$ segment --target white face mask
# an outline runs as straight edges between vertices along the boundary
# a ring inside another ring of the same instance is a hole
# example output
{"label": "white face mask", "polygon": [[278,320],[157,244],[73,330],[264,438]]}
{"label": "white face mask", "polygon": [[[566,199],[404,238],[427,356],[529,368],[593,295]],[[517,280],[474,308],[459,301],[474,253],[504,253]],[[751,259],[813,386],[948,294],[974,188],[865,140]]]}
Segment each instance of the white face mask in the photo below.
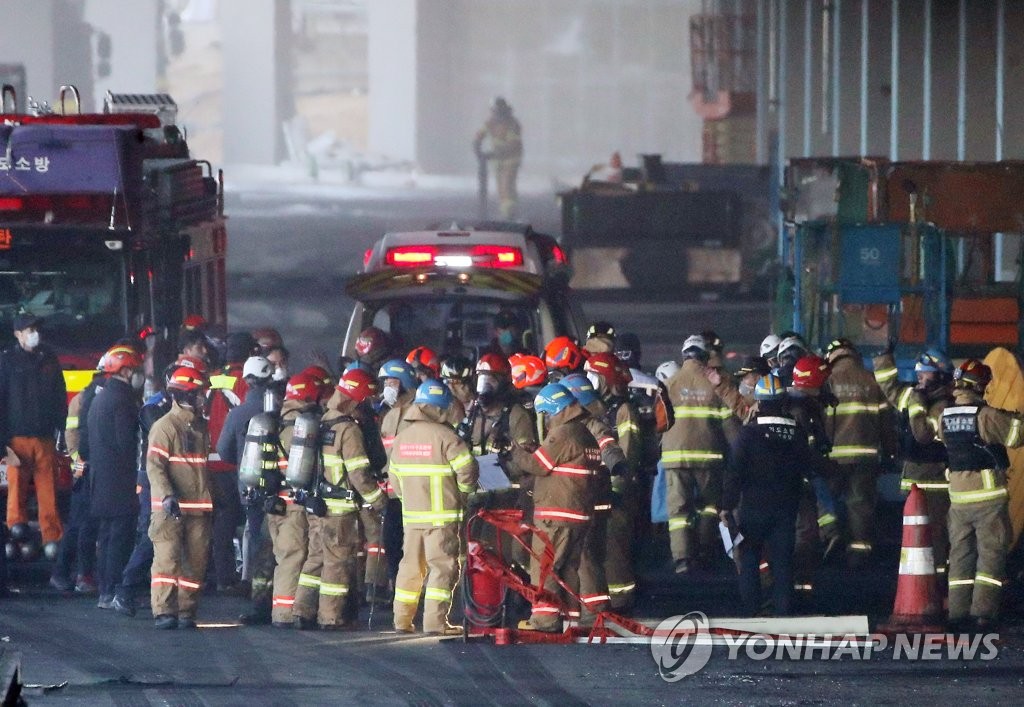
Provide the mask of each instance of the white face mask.
{"label": "white face mask", "polygon": [[133,371],[130,381],[131,387],[135,390],[140,390],[143,388],[146,381],[145,376],[141,371]]}
{"label": "white face mask", "polygon": [[278,382],[288,380],[288,371],[286,367],[282,366],[276,367],[272,376],[273,380]]}
{"label": "white face mask", "polygon": [[738,391],[741,396],[747,397],[751,397],[754,391],[754,387],[748,383],[744,382],[740,382],[738,386]]}
{"label": "white face mask", "polygon": [[399,391],[397,387],[388,386],[384,388],[381,394],[382,401],[389,407],[394,407],[397,402],[399,395]]}
{"label": "white face mask", "polygon": [[38,331],[32,331],[25,335],[24,345],[26,349],[31,351],[38,347],[40,340],[40,335]]}
{"label": "white face mask", "polygon": [[587,372],[586,375],[587,378],[591,383],[595,390],[595,391],[599,391],[601,388],[600,384],[601,382],[601,376],[596,373],[592,372]]}

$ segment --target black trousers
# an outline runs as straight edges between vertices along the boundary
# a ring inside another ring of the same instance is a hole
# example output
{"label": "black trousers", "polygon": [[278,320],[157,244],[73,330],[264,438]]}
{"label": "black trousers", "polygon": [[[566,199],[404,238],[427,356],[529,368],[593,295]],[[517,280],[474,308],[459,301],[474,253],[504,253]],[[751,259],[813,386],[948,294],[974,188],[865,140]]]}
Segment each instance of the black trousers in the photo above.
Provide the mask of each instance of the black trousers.
{"label": "black trousers", "polygon": [[740,591],[744,609],[748,615],[754,616],[760,611],[762,603],[761,582],[759,567],[763,556],[766,551],[773,580],[772,590],[774,606],[774,615],[782,616],[791,615],[793,595],[793,567],[797,505],[793,503],[792,507],[785,507],[766,512],[753,512],[743,508],[740,513],[739,526],[743,539],[738,548],[740,555]]}
{"label": "black trousers", "polygon": [[147,595],[151,586],[151,567],[154,553],[152,541],[149,537],[148,532],[151,516],[148,507],[140,514],[135,533],[135,543],[129,559],[123,571],[120,583],[114,593],[133,606],[137,594]]}
{"label": "black trousers", "polygon": [[96,548],[99,520],[90,515],[91,487],[87,478],[76,479],[71,496],[69,517],[62,536],[53,572],[53,577],[74,582],[78,576],[93,576],[95,572],[96,558]]}
{"label": "black trousers", "polygon": [[231,585],[238,581],[234,543],[238,526],[243,523],[244,514],[238,487],[238,472],[228,471],[211,473],[212,493],[214,500],[213,523],[213,537],[211,549],[211,559],[217,585],[222,587]]}
{"label": "black trousers", "polygon": [[99,523],[99,557],[97,565],[97,579],[100,597],[112,597],[121,580],[123,571],[131,555],[135,543],[137,514],[100,518]]}

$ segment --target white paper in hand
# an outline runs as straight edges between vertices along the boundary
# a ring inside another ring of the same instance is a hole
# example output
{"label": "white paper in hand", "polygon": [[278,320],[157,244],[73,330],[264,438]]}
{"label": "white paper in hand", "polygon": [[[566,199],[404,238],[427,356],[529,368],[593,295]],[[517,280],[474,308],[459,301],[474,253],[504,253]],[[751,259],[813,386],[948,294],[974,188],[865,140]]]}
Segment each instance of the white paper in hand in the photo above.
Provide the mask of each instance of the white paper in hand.
{"label": "white paper in hand", "polygon": [[477,457],[477,461],[479,466],[479,479],[478,483],[481,489],[486,491],[504,489],[511,487],[511,483],[507,476],[498,463],[497,454],[488,454]]}
{"label": "white paper in hand", "polygon": [[20,466],[20,459],[8,445],[6,448],[6,455],[4,459],[8,467],[16,467]]}
{"label": "white paper in hand", "polygon": [[744,537],[738,532],[733,538],[731,531],[724,523],[720,522],[719,526],[723,544],[726,553],[729,558],[733,560],[735,550]]}

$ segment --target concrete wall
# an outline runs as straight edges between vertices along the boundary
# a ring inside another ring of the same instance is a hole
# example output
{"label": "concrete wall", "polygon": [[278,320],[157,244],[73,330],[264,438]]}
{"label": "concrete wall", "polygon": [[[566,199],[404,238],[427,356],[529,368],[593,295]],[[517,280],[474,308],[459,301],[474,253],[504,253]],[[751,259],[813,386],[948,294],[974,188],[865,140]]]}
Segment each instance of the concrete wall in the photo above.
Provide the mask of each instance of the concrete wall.
{"label": "concrete wall", "polygon": [[[54,33],[56,0],[38,0],[34,2],[26,2],[19,0],[0,0],[0,17],[5,18],[0,31],[0,62],[25,65],[28,94],[39,100],[52,100],[56,95],[56,89],[62,81],[56,74],[56,59],[55,54],[56,38]],[[28,96],[18,96],[19,103],[24,106]]]}
{"label": "concrete wall", "polygon": [[[475,168],[469,141],[486,117],[492,97],[502,94],[512,105],[524,129],[524,173],[580,177],[594,163],[605,160],[613,150],[620,150],[628,163],[640,152],[659,152],[674,160],[699,160],[701,124],[686,100],[691,87],[688,32],[689,15],[700,11],[700,0],[375,0],[370,3],[370,149],[416,159],[427,172],[468,173]],[[417,62],[410,67],[409,47],[413,45]]]}
{"label": "concrete wall", "polygon": [[[110,68],[111,72],[107,77],[96,77],[94,88],[94,106],[102,110],[103,98],[108,90],[117,93],[158,93],[158,64],[157,41],[158,32],[162,32],[161,21],[158,11],[159,0],[134,0],[127,2],[120,0],[89,0],[85,9],[85,19],[95,30],[104,32],[110,36],[111,44]],[[95,48],[95,38],[92,43]]]}

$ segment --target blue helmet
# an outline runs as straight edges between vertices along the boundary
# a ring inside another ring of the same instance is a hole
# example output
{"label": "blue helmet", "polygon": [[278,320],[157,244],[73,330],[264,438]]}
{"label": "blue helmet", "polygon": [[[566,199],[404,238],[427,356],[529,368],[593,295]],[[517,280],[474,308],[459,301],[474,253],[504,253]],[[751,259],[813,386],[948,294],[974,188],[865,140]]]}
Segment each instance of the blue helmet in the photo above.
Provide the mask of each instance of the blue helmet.
{"label": "blue helmet", "polygon": [[762,377],[757,381],[754,392],[754,400],[765,401],[780,400],[785,394],[785,388],[780,378],[773,374],[769,374]]}
{"label": "blue helmet", "polygon": [[560,385],[569,390],[581,406],[586,406],[600,399],[598,394],[590,380],[585,375],[576,373],[563,377],[559,382]]}
{"label": "blue helmet", "polygon": [[945,352],[933,347],[928,349],[917,358],[914,368],[915,372],[933,372],[949,376],[952,375],[953,369],[952,361]]}
{"label": "blue helmet", "polygon": [[419,404],[427,404],[435,406],[443,410],[448,408],[452,400],[452,396],[450,391],[444,383],[435,379],[428,379],[417,387],[414,403]]}
{"label": "blue helmet", "polygon": [[372,376],[373,374],[373,367],[368,362],[359,360],[354,360],[344,367],[343,374],[355,370],[362,370],[368,373]]}
{"label": "blue helmet", "polygon": [[545,385],[539,392],[534,401],[535,409],[537,413],[549,415],[550,416],[555,415],[567,408],[577,401],[569,389],[558,383]]}
{"label": "blue helmet", "polygon": [[400,381],[402,388],[407,391],[416,389],[418,383],[418,379],[414,370],[411,365],[400,359],[392,359],[385,362],[381,367],[377,375],[378,378],[394,378]]}

